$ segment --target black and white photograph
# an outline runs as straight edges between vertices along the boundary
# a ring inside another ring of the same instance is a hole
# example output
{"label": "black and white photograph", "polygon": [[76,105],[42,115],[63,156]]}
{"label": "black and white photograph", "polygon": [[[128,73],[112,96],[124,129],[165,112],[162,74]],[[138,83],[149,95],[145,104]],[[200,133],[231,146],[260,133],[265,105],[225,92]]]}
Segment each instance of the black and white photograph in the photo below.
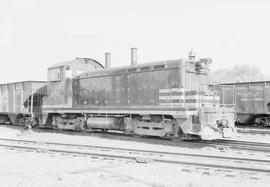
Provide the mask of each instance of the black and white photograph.
{"label": "black and white photograph", "polygon": [[270,1],[265,0],[80,0],[0,0],[0,187],[255,187],[270,187],[270,63],[268,54],[270,54]]}

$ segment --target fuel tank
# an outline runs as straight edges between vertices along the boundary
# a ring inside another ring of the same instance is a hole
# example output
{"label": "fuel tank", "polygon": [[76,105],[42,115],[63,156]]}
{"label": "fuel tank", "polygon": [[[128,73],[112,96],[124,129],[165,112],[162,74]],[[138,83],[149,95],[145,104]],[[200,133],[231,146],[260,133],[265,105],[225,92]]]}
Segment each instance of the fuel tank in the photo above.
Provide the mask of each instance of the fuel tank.
{"label": "fuel tank", "polygon": [[90,128],[101,129],[116,130],[120,130],[120,126],[119,128],[116,124],[117,120],[114,118],[104,118],[98,117],[94,117],[92,118],[88,118],[87,121],[87,126]]}

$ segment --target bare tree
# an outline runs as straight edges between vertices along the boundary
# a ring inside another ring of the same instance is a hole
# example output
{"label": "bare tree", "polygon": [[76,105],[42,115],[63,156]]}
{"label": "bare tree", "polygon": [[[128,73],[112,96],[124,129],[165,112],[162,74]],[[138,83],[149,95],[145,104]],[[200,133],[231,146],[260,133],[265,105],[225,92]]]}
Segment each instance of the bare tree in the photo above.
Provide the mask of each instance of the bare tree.
{"label": "bare tree", "polygon": [[268,77],[261,72],[259,68],[253,66],[245,65],[237,65],[230,69],[220,69],[215,71],[211,73],[211,79],[213,82],[214,83],[221,83],[240,82],[247,82],[264,80],[269,79],[269,75]]}

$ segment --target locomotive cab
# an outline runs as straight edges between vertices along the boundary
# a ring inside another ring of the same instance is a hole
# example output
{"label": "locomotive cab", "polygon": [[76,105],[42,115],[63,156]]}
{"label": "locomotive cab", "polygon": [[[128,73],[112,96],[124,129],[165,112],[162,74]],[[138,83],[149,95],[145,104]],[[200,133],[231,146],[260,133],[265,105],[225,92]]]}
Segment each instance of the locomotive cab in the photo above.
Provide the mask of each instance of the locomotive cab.
{"label": "locomotive cab", "polygon": [[[48,81],[47,88],[47,96],[43,100],[44,105],[42,106],[45,111],[48,107],[53,108],[58,108],[56,109],[63,108],[72,107],[72,86],[73,78],[85,72],[105,69],[100,63],[95,60],[88,58],[76,58],[76,59],[69,61],[55,64],[48,68],[48,72],[47,77]],[[43,124],[45,124],[48,116],[45,112],[43,119]]]}
{"label": "locomotive cab", "polygon": [[71,107],[72,105],[72,79],[76,76],[89,71],[99,70],[103,69],[103,66],[95,60],[87,58],[77,58],[74,60],[62,63],[55,64],[48,68],[48,72],[47,76],[48,80],[47,91],[48,95],[45,99],[44,106],[46,109],[46,105],[55,106],[59,107],[59,106],[63,107],[67,106]]}

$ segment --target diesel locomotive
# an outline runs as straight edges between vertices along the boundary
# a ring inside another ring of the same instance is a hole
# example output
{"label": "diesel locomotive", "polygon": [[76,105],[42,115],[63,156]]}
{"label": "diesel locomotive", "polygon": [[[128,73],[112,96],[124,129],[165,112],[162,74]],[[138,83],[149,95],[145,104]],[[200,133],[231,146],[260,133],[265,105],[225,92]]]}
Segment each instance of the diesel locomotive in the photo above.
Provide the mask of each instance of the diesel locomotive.
{"label": "diesel locomotive", "polygon": [[[0,118],[2,123],[14,123],[30,124],[33,126],[57,129],[66,129],[82,131],[100,130],[104,131],[113,130],[128,134],[143,136],[154,136],[172,138],[183,138],[198,137],[203,139],[207,136],[224,137],[230,136],[234,131],[234,107],[221,104],[220,97],[216,92],[215,86],[209,84],[209,64],[213,61],[209,58],[196,59],[192,50],[187,59],[166,60],[150,63],[137,63],[137,48],[131,48],[131,64],[123,67],[111,67],[110,53],[105,54],[105,67],[96,60],[88,58],[79,58],[66,62],[55,64],[48,68],[47,83],[31,81],[32,88],[30,92],[23,91],[23,83],[15,83],[10,86],[5,84],[0,94]],[[4,88],[10,88],[5,92]]]}
{"label": "diesel locomotive", "polygon": [[190,53],[188,59],[168,60],[150,63],[137,64],[136,48],[132,48],[131,57],[131,65],[120,67],[110,67],[110,54],[106,53],[105,68],[98,62],[92,59],[80,58],[64,63],[54,65],[48,68],[48,80],[46,97],[43,98],[42,115],[42,126],[60,129],[84,130],[89,131],[99,129],[104,131],[111,130],[121,131],[127,134],[134,134],[142,136],[154,136],[174,138],[185,137],[202,137],[206,134],[213,133],[221,137],[234,131],[234,111],[233,107],[220,106],[219,96],[215,94],[214,90],[209,87],[208,66],[212,59],[207,58],[196,60],[193,52]]}

